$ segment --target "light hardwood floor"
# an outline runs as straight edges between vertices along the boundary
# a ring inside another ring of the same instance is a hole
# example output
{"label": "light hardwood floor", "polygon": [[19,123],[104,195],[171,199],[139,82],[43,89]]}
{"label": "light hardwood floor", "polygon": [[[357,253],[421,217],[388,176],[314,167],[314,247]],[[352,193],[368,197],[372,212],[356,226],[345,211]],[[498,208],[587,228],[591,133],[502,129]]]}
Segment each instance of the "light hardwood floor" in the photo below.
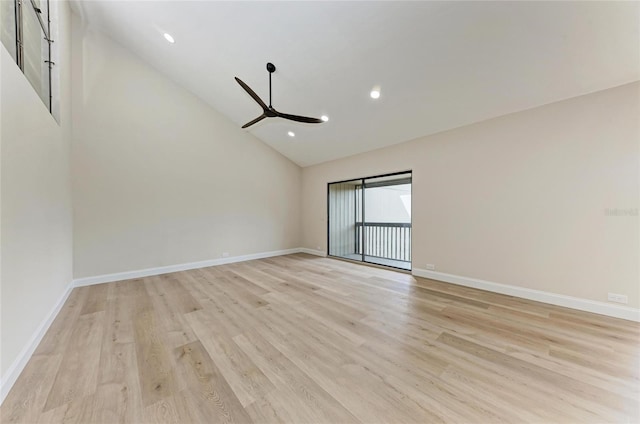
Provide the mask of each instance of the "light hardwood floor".
{"label": "light hardwood floor", "polygon": [[299,254],[75,289],[1,408],[2,423],[117,423],[170,422],[174,423],[271,422],[307,423],[564,422],[639,422],[639,324],[413,277],[407,274]]}

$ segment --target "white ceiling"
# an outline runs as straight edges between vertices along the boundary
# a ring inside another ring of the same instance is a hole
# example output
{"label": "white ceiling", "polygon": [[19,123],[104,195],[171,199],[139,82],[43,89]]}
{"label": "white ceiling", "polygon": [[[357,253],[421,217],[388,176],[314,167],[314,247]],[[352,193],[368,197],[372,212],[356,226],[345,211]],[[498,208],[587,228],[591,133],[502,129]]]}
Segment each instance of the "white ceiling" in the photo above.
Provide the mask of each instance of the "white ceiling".
{"label": "white ceiling", "polygon": [[[505,114],[604,89],[640,79],[640,2],[308,2],[114,1],[76,0],[71,4],[77,14],[241,126],[261,113],[260,109],[232,78],[237,75],[268,102],[268,74],[264,66],[269,60],[278,67],[273,77],[273,105],[281,112],[319,117],[328,114],[330,122],[316,125],[295,123],[279,119],[267,119],[247,130],[301,166],[306,166],[378,148]],[[374,85],[381,86],[382,97],[375,102],[368,95]],[[163,32],[168,32],[176,39],[175,45],[164,41]],[[290,129],[297,134],[293,139],[286,135]]]}

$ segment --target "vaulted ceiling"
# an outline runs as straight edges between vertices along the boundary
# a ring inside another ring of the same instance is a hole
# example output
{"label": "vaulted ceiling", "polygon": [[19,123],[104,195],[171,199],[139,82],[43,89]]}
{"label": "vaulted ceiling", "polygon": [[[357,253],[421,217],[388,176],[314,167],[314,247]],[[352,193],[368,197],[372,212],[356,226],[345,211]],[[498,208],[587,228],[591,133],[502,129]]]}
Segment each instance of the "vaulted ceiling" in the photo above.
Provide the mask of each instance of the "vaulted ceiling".
{"label": "vaulted ceiling", "polygon": [[[260,109],[233,79],[236,75],[250,85],[264,100],[268,99],[268,75],[264,65],[270,61],[278,67],[273,77],[273,104],[279,111],[310,116],[329,115],[330,122],[314,125],[269,118],[247,130],[301,166],[305,166],[371,150],[475,122],[639,80],[640,76],[640,2],[318,2],[114,1],[75,0],[71,7],[89,24],[96,27],[241,126],[261,113]],[[375,85],[381,88],[381,97],[374,101],[368,94]],[[174,36],[175,44],[169,44],[162,35],[166,32]]]}

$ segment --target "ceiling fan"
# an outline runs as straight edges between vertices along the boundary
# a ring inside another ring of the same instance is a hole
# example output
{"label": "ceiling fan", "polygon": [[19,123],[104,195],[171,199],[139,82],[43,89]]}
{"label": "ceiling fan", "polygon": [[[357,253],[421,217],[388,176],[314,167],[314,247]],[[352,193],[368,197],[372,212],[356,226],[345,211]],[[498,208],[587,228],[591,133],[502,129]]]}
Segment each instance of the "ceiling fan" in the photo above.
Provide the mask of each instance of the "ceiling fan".
{"label": "ceiling fan", "polygon": [[242,128],[246,128],[266,118],[278,117],[294,121],[306,123],[321,123],[325,122],[321,119],[288,114],[279,112],[272,106],[271,97],[272,97],[271,88],[271,75],[277,68],[271,63],[267,63],[266,68],[269,73],[269,106],[267,106],[253,90],[245,83],[237,77],[234,78],[242,88],[262,107],[263,111],[262,115],[242,126]]}

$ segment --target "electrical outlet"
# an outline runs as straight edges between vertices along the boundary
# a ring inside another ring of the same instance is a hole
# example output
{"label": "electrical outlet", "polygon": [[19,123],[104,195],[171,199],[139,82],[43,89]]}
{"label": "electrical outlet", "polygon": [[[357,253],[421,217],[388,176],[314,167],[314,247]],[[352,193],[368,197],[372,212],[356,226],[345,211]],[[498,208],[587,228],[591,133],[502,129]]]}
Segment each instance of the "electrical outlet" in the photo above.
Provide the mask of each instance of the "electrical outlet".
{"label": "electrical outlet", "polygon": [[227,252],[223,252],[222,255],[223,258],[225,258],[229,257],[229,253]]}
{"label": "electrical outlet", "polygon": [[426,269],[429,270],[435,270],[435,265],[433,264],[426,264]]}
{"label": "electrical outlet", "polygon": [[608,301],[620,303],[624,304],[628,304],[628,296],[626,295],[612,293],[608,293]]}
{"label": "electrical outlet", "polygon": [[317,250],[321,251],[322,249],[322,247],[321,246],[317,246]]}

